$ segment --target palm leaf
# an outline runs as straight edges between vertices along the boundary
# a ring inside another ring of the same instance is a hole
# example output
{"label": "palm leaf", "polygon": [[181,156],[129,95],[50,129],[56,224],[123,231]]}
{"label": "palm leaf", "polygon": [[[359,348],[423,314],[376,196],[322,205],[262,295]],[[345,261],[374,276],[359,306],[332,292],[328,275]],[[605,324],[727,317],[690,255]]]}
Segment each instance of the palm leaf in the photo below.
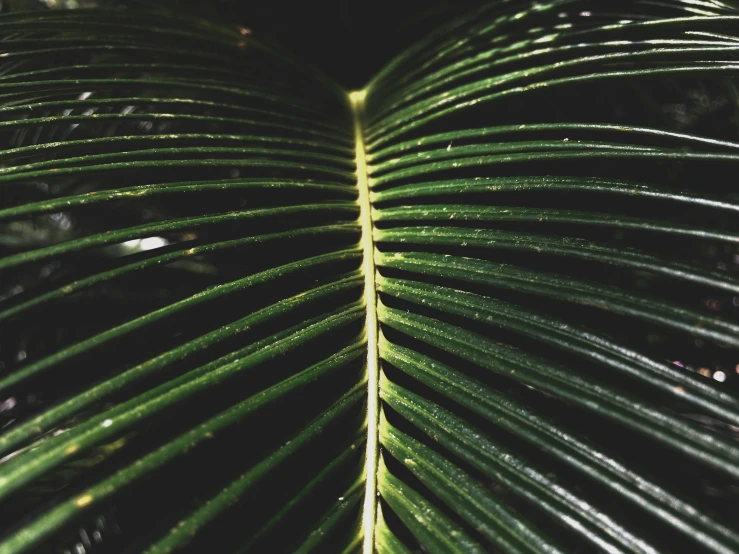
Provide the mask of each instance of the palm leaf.
{"label": "palm leaf", "polygon": [[212,551],[257,552],[736,552],[739,402],[734,373],[739,342],[735,168],[737,161],[737,8],[713,0],[491,2],[442,27],[398,56],[360,92],[348,93],[322,74],[242,29],[152,7],[10,13],[0,17],[3,57],[0,67],[0,327],[0,505],[3,517],[0,552],[127,552]]}

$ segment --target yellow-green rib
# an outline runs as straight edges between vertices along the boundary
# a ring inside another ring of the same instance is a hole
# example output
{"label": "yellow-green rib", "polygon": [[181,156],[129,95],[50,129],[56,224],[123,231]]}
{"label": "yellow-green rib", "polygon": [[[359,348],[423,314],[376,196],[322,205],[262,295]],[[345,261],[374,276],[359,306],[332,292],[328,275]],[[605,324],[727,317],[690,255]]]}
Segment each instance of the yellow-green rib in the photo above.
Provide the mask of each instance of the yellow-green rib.
{"label": "yellow-green rib", "polygon": [[354,91],[349,96],[354,118],[357,177],[359,190],[360,220],[362,232],[361,242],[364,256],[363,271],[365,278],[365,286],[364,295],[367,312],[365,325],[367,338],[367,384],[368,388],[367,409],[367,433],[365,470],[366,482],[362,529],[364,537],[363,550],[364,554],[371,554],[374,550],[374,529],[376,514],[376,498],[377,484],[376,480],[378,451],[379,391],[378,326],[376,312],[376,297],[373,230],[366,159],[362,125],[362,114],[366,91]]}

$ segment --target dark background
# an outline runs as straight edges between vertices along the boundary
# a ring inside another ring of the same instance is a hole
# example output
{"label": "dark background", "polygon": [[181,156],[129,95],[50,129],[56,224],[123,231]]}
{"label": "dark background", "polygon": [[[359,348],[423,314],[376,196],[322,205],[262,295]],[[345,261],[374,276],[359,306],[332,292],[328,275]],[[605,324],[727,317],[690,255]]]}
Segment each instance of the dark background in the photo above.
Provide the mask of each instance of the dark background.
{"label": "dark background", "polygon": [[192,13],[222,23],[247,27],[261,40],[281,46],[304,62],[319,69],[348,89],[359,89],[388,62],[405,48],[439,25],[484,3],[484,0],[457,2],[443,0],[358,2],[354,0],[327,0],[302,2],[298,0],[209,0],[205,2],[201,0],[0,0],[0,11],[14,11],[32,9],[56,9],[107,6],[120,4],[158,6]]}
{"label": "dark background", "polygon": [[[354,0],[334,0],[301,2],[297,0],[271,0],[267,2],[255,2],[231,0],[210,0],[206,9],[212,12],[213,17],[250,28],[258,38],[266,38],[284,47],[350,89],[360,88],[393,57],[439,24],[469,10],[483,2],[451,2],[443,0],[431,0],[422,2],[390,1],[358,2]],[[202,2],[188,0],[184,2],[197,10]]]}
{"label": "dark background", "polygon": [[204,8],[197,0],[186,0],[177,4],[209,14],[210,18],[251,28],[255,36],[279,44],[306,62],[318,68],[349,89],[360,89],[370,78],[398,53],[438,25],[483,3],[482,1],[453,2],[442,0],[431,0],[422,2],[390,1],[358,2],[354,0],[334,0],[301,2],[297,0],[244,1],[232,0],[210,0]]}
{"label": "dark background", "polygon": [[15,11],[33,9],[57,9],[119,5],[141,5],[163,7],[192,13],[222,23],[247,27],[261,40],[281,46],[307,64],[316,67],[350,90],[362,88],[382,67],[405,48],[441,24],[486,2],[482,0],[470,0],[455,2],[446,0],[404,1],[381,0],[369,2],[359,2],[355,0],[325,0],[317,1],[285,0],[137,0],[0,0],[0,11]]}

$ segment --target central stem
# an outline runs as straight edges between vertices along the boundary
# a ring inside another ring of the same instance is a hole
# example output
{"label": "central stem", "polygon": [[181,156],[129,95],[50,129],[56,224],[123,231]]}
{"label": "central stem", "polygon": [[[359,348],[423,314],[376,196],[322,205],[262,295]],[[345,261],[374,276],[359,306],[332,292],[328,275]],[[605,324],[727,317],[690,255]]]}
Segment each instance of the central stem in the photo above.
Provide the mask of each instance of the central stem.
{"label": "central stem", "polygon": [[377,297],[375,282],[373,227],[362,122],[365,94],[364,90],[350,93],[349,97],[354,119],[357,176],[359,192],[361,243],[363,251],[363,272],[365,279],[364,299],[366,307],[367,369],[368,396],[367,401],[367,434],[365,467],[366,485],[362,526],[364,539],[363,550],[364,554],[372,554],[374,550],[374,534],[377,506],[378,423],[379,419],[379,371],[378,348]]}

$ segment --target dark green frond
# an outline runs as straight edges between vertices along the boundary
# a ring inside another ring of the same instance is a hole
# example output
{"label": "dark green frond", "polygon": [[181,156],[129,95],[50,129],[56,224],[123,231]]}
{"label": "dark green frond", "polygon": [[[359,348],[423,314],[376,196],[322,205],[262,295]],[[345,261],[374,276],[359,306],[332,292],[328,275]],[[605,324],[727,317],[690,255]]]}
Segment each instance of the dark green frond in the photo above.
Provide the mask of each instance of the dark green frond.
{"label": "dark green frond", "polygon": [[[265,543],[289,550],[333,540],[354,543],[364,481],[360,471],[363,448],[364,355],[361,256],[351,117],[346,94],[323,77],[300,68],[239,31],[164,12],[106,11],[12,13],[0,19],[3,44],[0,175],[0,317],[3,363],[0,390],[5,401],[0,442],[0,508],[4,519],[0,552],[77,551],[89,541],[140,552],[161,552],[186,546],[197,551],[217,537],[228,551],[263,551]],[[116,533],[88,525],[114,510]],[[235,514],[249,514],[250,523],[231,526]],[[291,520],[295,534],[286,536],[280,526]]]}
{"label": "dark green frond", "polygon": [[97,10],[46,10],[0,15],[0,530],[0,552],[251,552],[658,553],[739,551],[739,369],[739,198],[734,181],[739,165],[739,7],[717,0],[496,0],[440,27],[393,60],[361,91],[350,93],[242,27],[218,24],[143,2]]}
{"label": "dark green frond", "polygon": [[[399,57],[369,85],[366,110],[369,166],[375,228],[385,380],[380,391],[386,407],[380,440],[385,452],[384,518],[378,542],[437,551],[475,551],[464,539],[496,552],[675,552],[683,549],[730,553],[739,549],[732,493],[716,498],[709,487],[733,487],[739,474],[736,426],[739,421],[739,402],[733,377],[739,334],[736,317],[736,196],[732,179],[737,165],[736,24],[739,12],[719,2],[563,2],[496,2],[455,29]],[[427,502],[440,511],[422,528],[396,496],[407,489],[418,512]],[[450,546],[438,541],[449,536],[449,517],[464,538]]]}

